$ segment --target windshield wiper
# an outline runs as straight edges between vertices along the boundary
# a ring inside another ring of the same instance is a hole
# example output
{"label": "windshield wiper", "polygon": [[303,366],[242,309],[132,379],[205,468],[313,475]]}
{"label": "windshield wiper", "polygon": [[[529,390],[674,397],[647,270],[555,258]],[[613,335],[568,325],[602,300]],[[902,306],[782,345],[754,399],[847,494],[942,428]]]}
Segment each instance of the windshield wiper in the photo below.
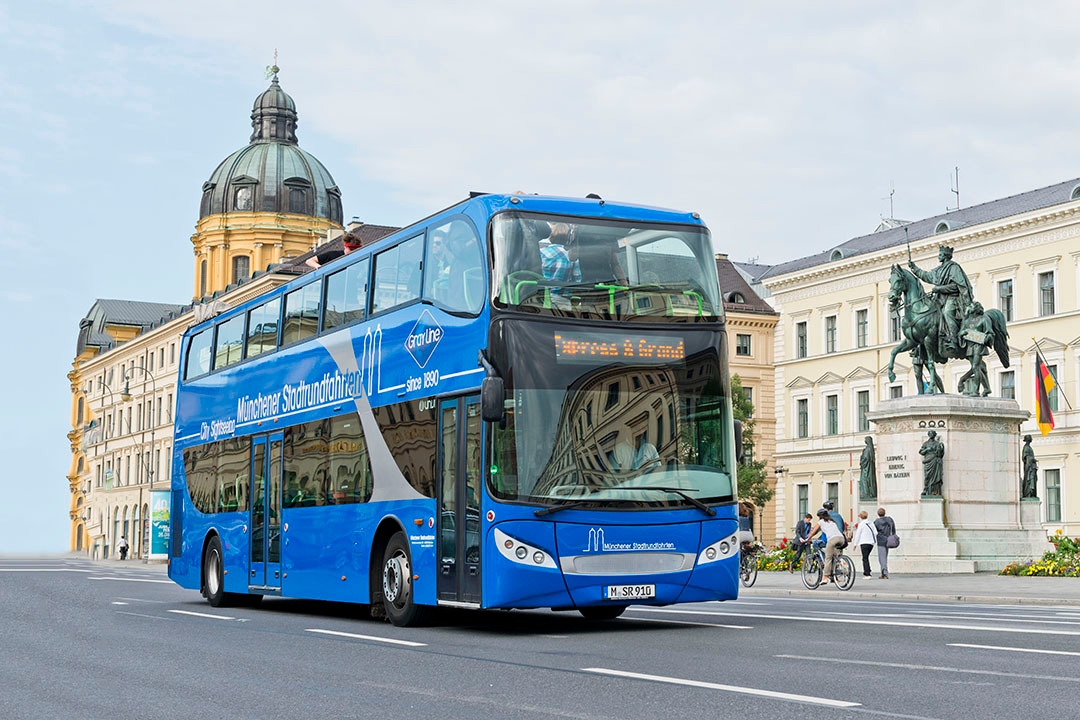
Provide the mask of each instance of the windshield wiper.
{"label": "windshield wiper", "polygon": [[567,509],[573,509],[582,507],[597,503],[607,502],[609,500],[593,499],[581,500],[569,503],[547,506],[534,511],[534,516],[543,516]]}
{"label": "windshield wiper", "polygon": [[[716,510],[681,489],[669,487],[655,486],[629,486],[627,487],[613,487],[605,488],[605,490],[646,490],[661,491],[679,495],[688,502],[697,507],[711,517],[716,516]],[[696,489],[690,489],[696,492]]]}

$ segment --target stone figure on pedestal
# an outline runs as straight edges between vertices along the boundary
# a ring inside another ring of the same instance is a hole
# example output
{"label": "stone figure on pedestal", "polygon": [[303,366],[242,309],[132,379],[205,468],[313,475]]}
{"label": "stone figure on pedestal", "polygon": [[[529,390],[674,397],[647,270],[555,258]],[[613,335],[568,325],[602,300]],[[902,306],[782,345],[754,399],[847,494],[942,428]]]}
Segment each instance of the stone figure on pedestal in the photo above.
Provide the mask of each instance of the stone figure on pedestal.
{"label": "stone figure on pedestal", "polygon": [[923,458],[924,474],[924,484],[923,497],[938,497],[942,496],[944,444],[937,437],[936,430],[929,430],[927,439],[920,448],[920,454]]}
{"label": "stone figure on pedestal", "polygon": [[859,484],[860,498],[864,500],[876,498],[877,494],[876,477],[876,462],[874,445],[871,436],[865,437],[865,446],[860,457],[860,477]]}
{"label": "stone figure on pedestal", "polygon": [[1023,439],[1024,445],[1022,452],[1022,471],[1021,498],[1037,498],[1037,490],[1038,464],[1033,450],[1031,446],[1032,439],[1031,435],[1025,435]]}
{"label": "stone figure on pedestal", "polygon": [[939,266],[930,271],[922,271],[912,260],[908,263],[911,273],[921,280],[933,285],[931,292],[935,302],[941,310],[946,331],[940,339],[939,349],[943,357],[956,356],[959,346],[959,331],[962,320],[972,299],[972,290],[970,282],[960,265],[952,260],[953,248],[942,245],[939,249]]}
{"label": "stone figure on pedestal", "polygon": [[983,358],[989,353],[989,347],[994,346],[994,328],[990,318],[984,313],[982,304],[976,301],[970,304],[962,324],[960,336],[970,368],[958,381],[958,386],[964,395],[975,396],[987,396],[991,393],[986,364]]}

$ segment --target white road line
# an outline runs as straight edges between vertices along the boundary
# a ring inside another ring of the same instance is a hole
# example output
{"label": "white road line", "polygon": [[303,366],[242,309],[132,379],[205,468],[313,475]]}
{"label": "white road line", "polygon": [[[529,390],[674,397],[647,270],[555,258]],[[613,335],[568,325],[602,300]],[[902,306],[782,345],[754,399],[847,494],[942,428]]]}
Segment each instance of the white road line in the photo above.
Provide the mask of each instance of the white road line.
{"label": "white road line", "polygon": [[128,602],[116,601],[114,601],[110,604],[114,605],[125,606],[129,604]]}
{"label": "white road line", "polygon": [[0,572],[10,572],[14,573],[21,572],[64,572],[85,573],[100,572],[94,570],[84,569],[62,568],[15,568],[0,568]]}
{"label": "white road line", "polygon": [[236,620],[236,618],[231,616],[225,616],[181,610],[171,609],[166,612],[197,617],[224,620]]}
{"label": "white road line", "polygon": [[1080,636],[1080,631],[1073,631],[968,625],[939,623],[907,622],[876,620],[848,619],[806,616],[796,616],[727,612],[709,611],[699,611],[641,607],[634,610],[645,612],[691,615],[785,620],[807,622],[873,625],[938,629],[970,630],[977,631],[1075,636]]}
{"label": "white road line", "polygon": [[1080,652],[1050,650],[1022,648],[969,644],[956,643],[952,643],[947,646],[954,647],[994,650],[1014,652],[1072,656],[1080,657]]}
{"label": "white road line", "polygon": [[169,620],[169,618],[165,617],[127,611],[117,611],[117,614],[137,617],[153,619],[158,620]]}
{"label": "white road line", "polygon": [[669,620],[657,618],[641,618],[635,617],[631,618],[627,617],[626,619],[632,619],[638,622],[655,622],[669,624],[694,626],[715,628],[728,629],[735,629],[746,630],[753,629],[753,626],[731,625],[700,622]]}
{"label": "white road line", "polygon": [[415,642],[375,636],[371,636],[351,633],[321,629],[306,629],[306,632],[357,639],[373,641],[412,647],[423,647],[427,645],[426,643]]}
{"label": "white road line", "polygon": [[840,664],[886,667],[914,670],[1006,677],[1010,678],[1043,680],[1080,683],[1080,678],[1014,673],[975,669],[887,662],[858,660],[849,659],[791,655],[776,655],[775,658],[799,660],[810,660]]}
{"label": "white road line", "polygon": [[137,582],[146,583],[169,584],[173,584],[172,580],[164,580],[148,579],[124,577],[112,576],[101,576],[99,577],[88,577],[87,579],[92,581],[107,580],[116,581]]}
{"label": "white road line", "polygon": [[966,620],[986,620],[996,622],[1031,623],[1057,625],[1080,625],[1080,619],[1075,620],[1051,619],[1037,619],[1044,616],[1009,616],[1005,615],[1001,616],[987,615],[945,615],[944,617],[949,619]]}
{"label": "white road line", "polygon": [[843,708],[860,707],[860,703],[758,689],[735,686],[678,678],[622,671],[604,668],[582,668],[583,672],[678,685],[710,689],[781,700]]}

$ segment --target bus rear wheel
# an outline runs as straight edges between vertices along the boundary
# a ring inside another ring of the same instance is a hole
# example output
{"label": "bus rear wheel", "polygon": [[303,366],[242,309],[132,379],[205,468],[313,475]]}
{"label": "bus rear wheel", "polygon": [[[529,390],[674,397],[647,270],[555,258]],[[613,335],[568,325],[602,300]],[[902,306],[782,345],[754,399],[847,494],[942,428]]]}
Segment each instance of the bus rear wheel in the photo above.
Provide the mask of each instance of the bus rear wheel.
{"label": "bus rear wheel", "polygon": [[225,607],[236,604],[239,596],[224,591],[224,566],[221,542],[215,534],[208,542],[203,558],[203,595],[212,607]]}
{"label": "bus rear wheel", "polygon": [[611,620],[615,619],[622,615],[628,607],[624,606],[592,606],[590,607],[583,607],[579,608],[579,612],[585,619],[594,621]]}
{"label": "bus rear wheel", "polygon": [[399,531],[390,538],[384,553],[381,576],[383,595],[383,604],[388,618],[394,626],[404,627],[422,624],[428,616],[427,609],[415,604],[412,568],[407,538],[404,532]]}

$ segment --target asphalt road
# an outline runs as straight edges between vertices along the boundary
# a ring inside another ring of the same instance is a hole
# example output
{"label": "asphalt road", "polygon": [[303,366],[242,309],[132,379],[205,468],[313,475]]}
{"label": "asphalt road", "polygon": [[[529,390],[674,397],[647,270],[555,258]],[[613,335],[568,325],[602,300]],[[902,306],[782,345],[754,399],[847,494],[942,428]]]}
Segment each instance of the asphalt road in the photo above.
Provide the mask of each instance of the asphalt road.
{"label": "asphalt road", "polygon": [[7,718],[604,718],[900,718],[1075,717],[1079,711],[1080,606],[1006,605],[817,597],[747,597],[736,602],[631,610],[614,622],[588,622],[575,613],[446,611],[434,627],[401,629],[369,618],[361,606],[268,599],[258,608],[213,609],[196,593],[172,585],[160,567],[95,563],[71,558],[0,558],[0,716]]}

